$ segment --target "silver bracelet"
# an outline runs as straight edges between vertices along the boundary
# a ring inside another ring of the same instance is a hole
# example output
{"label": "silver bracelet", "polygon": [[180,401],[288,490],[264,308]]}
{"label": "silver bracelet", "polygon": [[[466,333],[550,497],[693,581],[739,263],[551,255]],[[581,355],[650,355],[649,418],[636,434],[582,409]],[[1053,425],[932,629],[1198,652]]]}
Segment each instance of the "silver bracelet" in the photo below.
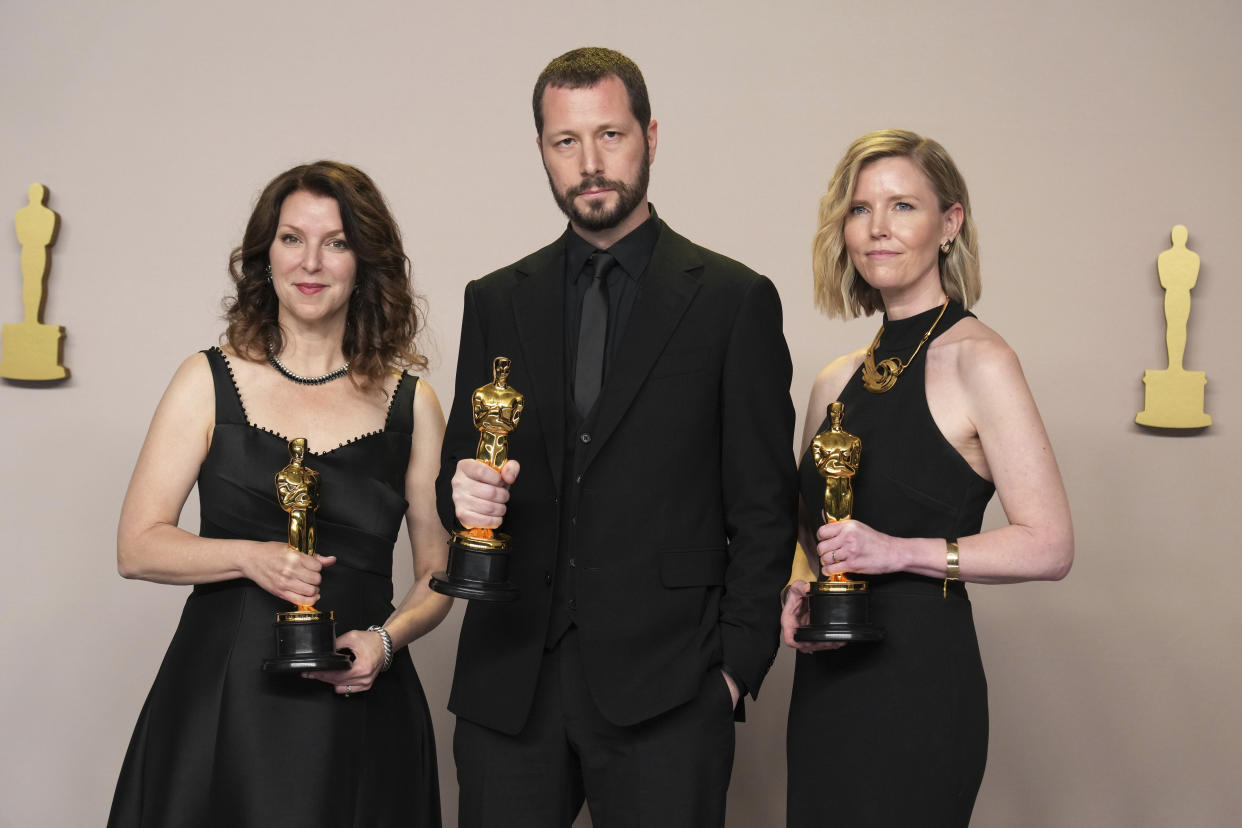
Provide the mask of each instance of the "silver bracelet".
{"label": "silver bracelet", "polygon": [[367,627],[367,631],[378,633],[381,639],[384,653],[384,660],[379,672],[385,672],[391,667],[393,659],[393,644],[389,633],[384,627],[377,625]]}

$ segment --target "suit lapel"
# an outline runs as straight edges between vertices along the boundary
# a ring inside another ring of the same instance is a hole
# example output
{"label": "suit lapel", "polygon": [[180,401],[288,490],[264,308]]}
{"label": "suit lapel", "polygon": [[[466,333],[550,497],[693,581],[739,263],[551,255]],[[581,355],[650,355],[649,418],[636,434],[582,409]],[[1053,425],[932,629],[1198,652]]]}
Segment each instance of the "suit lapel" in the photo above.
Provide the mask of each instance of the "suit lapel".
{"label": "suit lapel", "polygon": [[645,274],[612,371],[601,391],[591,443],[586,462],[590,464],[623,418],[700,287],[702,263],[689,242],[664,225]]}
{"label": "suit lapel", "polygon": [[564,245],[562,239],[517,263],[518,281],[513,293],[513,307],[518,335],[526,362],[520,369],[532,378],[532,387],[528,389],[519,388],[527,397],[543,435],[553,480],[558,491],[561,485],[564,446],[563,434],[565,417],[564,342],[564,324],[565,310]]}

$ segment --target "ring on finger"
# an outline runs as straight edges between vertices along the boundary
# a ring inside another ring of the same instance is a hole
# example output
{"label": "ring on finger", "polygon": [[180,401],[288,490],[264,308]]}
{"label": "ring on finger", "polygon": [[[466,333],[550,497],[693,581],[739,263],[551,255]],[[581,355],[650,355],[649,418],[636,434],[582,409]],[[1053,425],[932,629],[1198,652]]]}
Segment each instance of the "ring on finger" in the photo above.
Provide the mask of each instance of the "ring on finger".
{"label": "ring on finger", "polygon": [[831,551],[831,556],[833,564],[839,563],[837,555],[836,550]]}
{"label": "ring on finger", "polygon": [[352,689],[352,684],[348,684],[350,685],[346,685],[345,690],[344,696],[347,698],[351,696],[353,688]]}

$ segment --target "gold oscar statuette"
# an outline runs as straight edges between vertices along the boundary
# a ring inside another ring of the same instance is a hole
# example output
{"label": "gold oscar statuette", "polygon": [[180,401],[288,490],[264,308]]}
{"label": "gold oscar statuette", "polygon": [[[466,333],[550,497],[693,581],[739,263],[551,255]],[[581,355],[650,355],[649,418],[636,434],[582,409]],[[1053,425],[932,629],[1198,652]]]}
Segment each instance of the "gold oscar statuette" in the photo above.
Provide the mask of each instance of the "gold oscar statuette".
{"label": "gold oscar statuette", "polygon": [[15,218],[15,229],[21,248],[22,291],[24,318],[21,323],[3,325],[0,349],[0,377],[20,381],[54,381],[66,379],[70,372],[63,364],[64,327],[42,323],[50,263],[50,247],[55,243],[61,217],[46,206],[49,191],[42,184],[34,183],[28,189],[28,204],[17,211]]}
{"label": "gold oscar statuette", "polygon": [[1158,276],[1165,291],[1164,307],[1168,368],[1161,370],[1145,370],[1143,378],[1145,389],[1145,407],[1136,417],[1136,422],[1143,426],[1176,429],[1204,428],[1212,424],[1212,417],[1204,411],[1206,372],[1184,370],[1183,365],[1191,303],[1190,291],[1196,285],[1200,264],[1200,256],[1187,248],[1188,231],[1184,225],[1177,225],[1171,231],[1172,247],[1159,254],[1157,261]]}
{"label": "gold oscar statuette", "polygon": [[[843,573],[834,573],[809,584],[810,623],[795,630],[795,640],[811,642],[842,641],[874,641],[883,638],[883,631],[870,623],[867,581],[853,580]],[[861,439],[842,428],[844,404],[835,400],[828,408],[829,429],[816,435],[811,445],[812,459],[821,476],[826,479],[822,514],[826,523],[851,519],[853,507],[853,478],[859,468],[862,448]]]}
{"label": "gold oscar statuette", "polygon": [[[503,602],[517,600],[520,591],[507,578],[509,536],[485,527],[466,527],[454,533],[449,545],[449,559],[446,571],[434,573],[430,585],[433,590],[450,596],[484,601]],[[512,365],[508,357],[498,356],[493,361],[493,381],[475,390],[471,398],[473,422],[479,433],[475,459],[498,471],[509,457],[509,435],[518,427],[525,404],[524,395],[507,384]]]}
{"label": "gold oscar statuette", "polygon": [[[276,637],[276,656],[265,660],[262,665],[263,671],[280,673],[347,669],[350,663],[349,657],[334,650],[335,620],[332,612],[318,610],[309,604],[298,604],[294,610],[278,613],[274,625]],[[320,504],[320,475],[306,465],[307,439],[299,437],[289,441],[290,462],[275,475],[278,502],[288,516],[287,542],[290,548],[302,554],[313,555],[317,552],[316,513]]]}

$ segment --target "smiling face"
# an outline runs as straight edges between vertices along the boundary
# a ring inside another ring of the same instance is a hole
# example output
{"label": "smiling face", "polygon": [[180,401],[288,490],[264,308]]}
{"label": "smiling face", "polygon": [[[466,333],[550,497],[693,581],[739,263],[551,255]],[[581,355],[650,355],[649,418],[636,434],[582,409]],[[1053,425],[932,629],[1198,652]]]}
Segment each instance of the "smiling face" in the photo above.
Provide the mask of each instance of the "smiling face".
{"label": "smiling face", "polygon": [[926,309],[943,300],[939,266],[940,244],[955,239],[963,219],[963,208],[955,203],[943,211],[930,179],[907,157],[884,157],[867,164],[859,173],[844,228],[844,243],[851,262],[861,277],[880,292],[889,316],[900,318]]}
{"label": "smiling face", "polygon": [[286,328],[290,322],[320,326],[339,325],[343,328],[356,275],[356,258],[345,237],[338,202],[333,198],[299,190],[290,194],[281,205],[277,230],[269,249],[272,284],[278,300],[280,321]]}
{"label": "smiling face", "polygon": [[656,122],[643,126],[634,117],[624,83],[613,75],[592,86],[580,88],[547,86],[542,99],[543,131],[537,141],[555,200],[577,231],[598,247],[606,248],[646,220],[649,170],[656,146]]}

